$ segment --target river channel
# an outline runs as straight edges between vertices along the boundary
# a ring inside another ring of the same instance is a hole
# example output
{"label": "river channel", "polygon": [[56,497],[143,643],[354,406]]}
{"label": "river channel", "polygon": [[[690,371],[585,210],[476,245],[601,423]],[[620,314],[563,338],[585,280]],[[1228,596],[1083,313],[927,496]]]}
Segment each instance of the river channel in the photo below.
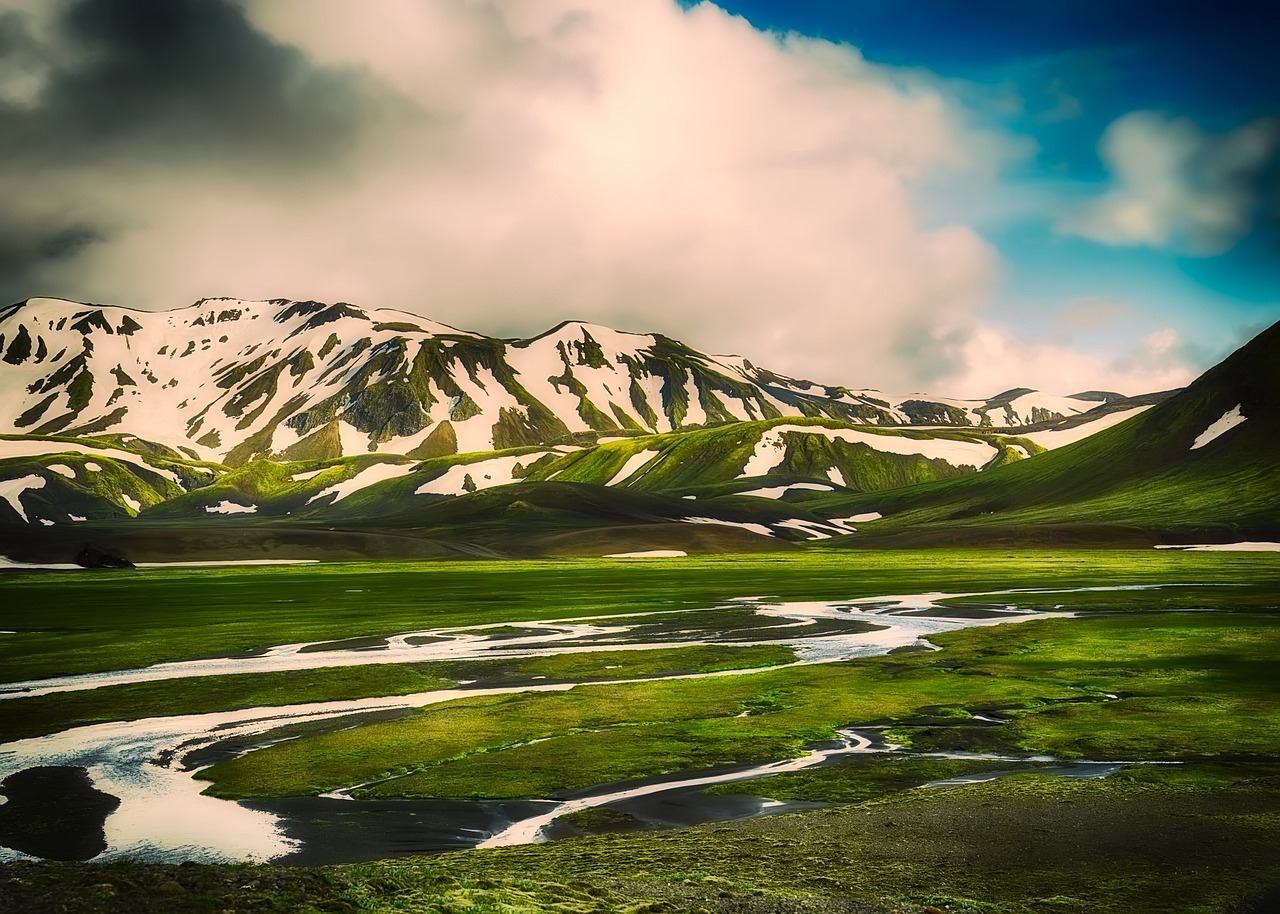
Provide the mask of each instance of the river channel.
{"label": "river channel", "polygon": [[[514,801],[408,801],[351,799],[356,785],[324,795],[238,803],[207,796],[193,775],[212,764],[294,736],[299,728],[341,729],[465,697],[588,689],[600,683],[505,680],[500,684],[478,681],[416,694],[290,705],[97,724],[0,745],[0,861],[32,858],[164,861],[268,861],[326,863],[550,840],[575,832],[560,821],[567,814],[603,806],[646,827],[672,827],[788,811],[816,804],[776,802],[755,796],[706,796],[705,787],[832,763],[850,754],[898,751],[872,731],[848,729],[800,757],[723,770],[690,772],[577,792],[572,796]],[[1017,595],[1075,591],[1020,590],[980,594],[917,594],[822,602],[775,602],[749,596],[714,607],[654,613],[421,630],[340,642],[286,644],[250,654],[0,685],[0,700],[190,677],[389,663],[474,660],[510,660],[606,650],[647,650],[693,645],[785,645],[795,650],[797,664],[838,662],[903,650],[933,650],[929,636],[959,629],[1073,615],[1018,608]],[[611,683],[751,675],[750,669],[607,680]],[[1067,776],[1105,777],[1116,765],[1081,761],[1056,771]],[[999,761],[1026,761],[991,755],[996,775]]]}

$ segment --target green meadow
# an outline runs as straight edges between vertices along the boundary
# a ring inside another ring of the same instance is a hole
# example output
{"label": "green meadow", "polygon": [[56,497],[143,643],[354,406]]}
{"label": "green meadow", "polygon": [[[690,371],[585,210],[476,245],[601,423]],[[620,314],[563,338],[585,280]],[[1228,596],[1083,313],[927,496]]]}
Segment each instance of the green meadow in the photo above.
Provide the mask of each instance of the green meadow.
{"label": "green meadow", "polygon": [[[599,651],[521,659],[355,666],[142,683],[0,701],[0,730],[6,741],[100,721],[444,689],[462,682],[563,684],[564,690],[469,696],[342,730],[307,730],[199,772],[217,796],[249,800],[310,795],[362,783],[361,799],[541,799],[608,783],[796,756],[852,725],[906,747],[900,755],[851,756],[819,768],[716,787],[708,792],[827,804],[823,808],[675,831],[648,831],[607,809],[575,817],[591,833],[550,843],[327,868],[14,863],[0,902],[8,910],[144,911],[623,912],[920,912],[926,909],[1017,914],[1153,911],[1258,914],[1280,886],[1280,664],[1280,562],[1274,554],[1087,551],[940,550],[806,553],[639,561],[589,560],[181,569],[6,576],[0,660],[9,681],[256,651],[278,644],[376,638],[410,630],[633,614],[662,618],[748,596],[810,601],[920,592],[967,593],[1033,588],[1049,592],[962,598],[956,603],[1010,603],[1076,614],[931,635],[936,651],[908,651],[841,663],[795,665],[789,647],[668,644],[641,652],[601,643]],[[1041,763],[943,757],[967,752],[1137,763],[1099,780],[1070,780],[1043,773]],[[981,785],[918,789],[932,780],[993,771],[1015,773]],[[724,607],[726,631],[741,623],[742,609]],[[1065,590],[1167,584],[1159,589]]]}

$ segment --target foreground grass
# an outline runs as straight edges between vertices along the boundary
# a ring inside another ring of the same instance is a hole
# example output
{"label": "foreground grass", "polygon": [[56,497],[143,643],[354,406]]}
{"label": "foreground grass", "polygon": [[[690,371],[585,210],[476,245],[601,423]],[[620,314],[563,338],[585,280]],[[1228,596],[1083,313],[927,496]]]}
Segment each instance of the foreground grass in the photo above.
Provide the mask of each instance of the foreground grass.
{"label": "foreground grass", "polygon": [[707,887],[741,898],[756,893],[814,899],[882,899],[968,911],[1067,914],[1149,911],[1216,912],[1280,882],[1273,844],[1280,821],[1280,783],[1274,766],[1262,772],[1218,770],[1215,783],[1205,774],[1152,769],[1099,782],[1066,781],[1028,773],[985,785],[926,792],[912,790],[885,801],[662,834],[599,837],[444,858],[432,863],[475,878],[518,871],[546,879],[573,878],[704,903]]}
{"label": "foreground grass", "polygon": [[1203,764],[1183,768],[1137,769],[1100,781],[1066,781],[1028,774],[981,786],[902,793],[888,800],[672,832],[578,838],[547,844],[319,869],[234,866],[10,864],[0,882],[0,908],[15,911],[63,911],[69,914],[191,914],[222,911],[379,912],[386,914],[535,914],[625,914],[695,912],[771,914],[923,914],[926,905],[974,914],[1130,914],[1146,910],[1184,914],[1271,914],[1280,884],[1274,841],[1280,822],[1280,770],[1275,766]]}

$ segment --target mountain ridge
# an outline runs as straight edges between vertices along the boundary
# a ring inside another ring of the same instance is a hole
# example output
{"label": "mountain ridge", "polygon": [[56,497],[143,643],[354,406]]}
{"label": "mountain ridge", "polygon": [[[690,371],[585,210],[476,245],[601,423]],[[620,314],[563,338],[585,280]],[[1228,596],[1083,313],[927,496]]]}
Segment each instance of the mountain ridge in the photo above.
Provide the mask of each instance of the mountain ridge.
{"label": "mountain ridge", "polygon": [[583,321],[565,321],[527,340],[490,337],[399,311],[311,301],[207,298],[185,308],[157,312],[36,297],[0,310],[0,432],[42,434],[128,433],[182,447],[191,456],[237,465],[261,457],[338,456],[377,452],[431,455],[445,447],[460,453],[569,441],[575,434],[655,434],[708,425],[786,417],[821,417],[875,425],[1013,428],[1082,414],[1099,405],[1096,401],[1043,395],[1022,387],[982,402],[918,396],[897,397],[782,376],[739,356],[711,356],[663,334],[622,331]]}
{"label": "mountain ridge", "polygon": [[[1117,399],[1106,391],[1085,391],[1066,418],[1029,388],[1010,388],[985,401],[882,397],[780,376],[741,357],[708,356],[674,339],[568,320],[529,340],[501,340],[394,311],[309,301],[209,299],[177,312],[144,312],[38,299],[0,315],[0,424],[0,495],[0,555],[19,561],[68,561],[89,544],[134,561],[262,557],[400,557],[596,555],[652,550],[691,552],[984,543],[1005,547],[1028,543],[1145,545],[1280,537],[1280,474],[1269,442],[1280,438],[1280,324],[1182,390]],[[218,449],[198,442],[211,428],[236,432]],[[103,421],[124,403],[126,421]]]}

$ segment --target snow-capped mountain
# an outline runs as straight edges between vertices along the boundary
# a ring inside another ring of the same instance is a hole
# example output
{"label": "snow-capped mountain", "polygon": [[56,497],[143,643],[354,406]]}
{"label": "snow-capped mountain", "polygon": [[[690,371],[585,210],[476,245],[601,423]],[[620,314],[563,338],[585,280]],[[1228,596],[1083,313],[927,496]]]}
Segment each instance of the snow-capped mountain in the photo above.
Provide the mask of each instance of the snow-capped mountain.
{"label": "snow-capped mountain", "polygon": [[660,432],[738,421],[794,417],[823,417],[865,424],[1019,428],[1085,413],[1118,395],[1094,392],[1060,398],[1018,388],[980,402],[920,396],[895,397],[787,378],[733,356],[709,356],[662,335],[629,333],[571,321],[529,340],[503,340],[461,330],[405,313],[307,301],[210,299],[170,312],[148,312],[50,299],[32,299],[0,310],[0,433],[71,436],[126,434],[180,448],[190,456],[237,466],[255,458],[320,459],[377,452],[421,458],[572,441],[579,432],[590,436]]}

